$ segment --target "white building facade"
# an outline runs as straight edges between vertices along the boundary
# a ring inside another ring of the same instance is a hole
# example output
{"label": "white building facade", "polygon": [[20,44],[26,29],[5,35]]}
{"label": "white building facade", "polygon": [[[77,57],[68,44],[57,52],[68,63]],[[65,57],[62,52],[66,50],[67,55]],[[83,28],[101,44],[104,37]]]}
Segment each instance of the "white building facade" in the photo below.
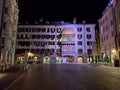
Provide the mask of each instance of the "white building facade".
{"label": "white building facade", "polygon": [[18,27],[17,41],[16,50],[16,62],[20,62],[25,60],[26,59],[25,55],[27,51],[27,61],[39,61],[45,63],[82,63],[93,62],[93,55],[92,57],[93,51],[93,43],[95,43],[95,29],[94,31],[95,24],[89,24],[83,23],[79,24],[73,23],[75,24],[61,22],[59,23],[54,22],[50,23],[50,22],[46,24],[28,25],[29,24],[25,25],[19,24]]}

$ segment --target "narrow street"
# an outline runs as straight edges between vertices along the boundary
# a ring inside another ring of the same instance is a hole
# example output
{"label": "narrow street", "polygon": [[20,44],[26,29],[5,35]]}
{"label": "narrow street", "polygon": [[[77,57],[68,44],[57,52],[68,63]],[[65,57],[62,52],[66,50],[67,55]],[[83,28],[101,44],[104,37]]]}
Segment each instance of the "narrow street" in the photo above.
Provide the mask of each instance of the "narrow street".
{"label": "narrow street", "polygon": [[15,82],[5,89],[6,90],[120,90],[120,68],[118,67],[113,67],[99,66],[92,64],[34,64],[19,80]]}

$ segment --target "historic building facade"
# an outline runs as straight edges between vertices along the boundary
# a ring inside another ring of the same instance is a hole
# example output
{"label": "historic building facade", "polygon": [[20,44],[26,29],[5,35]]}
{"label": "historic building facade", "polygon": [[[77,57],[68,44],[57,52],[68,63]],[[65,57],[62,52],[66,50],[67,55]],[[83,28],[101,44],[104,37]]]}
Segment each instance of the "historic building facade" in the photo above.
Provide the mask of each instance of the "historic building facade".
{"label": "historic building facade", "polygon": [[115,51],[116,57],[119,61],[118,64],[119,62],[119,67],[120,65],[120,0],[113,0],[114,2],[113,1],[114,11],[114,15],[115,25],[114,23],[115,27],[115,30],[116,34],[115,32],[116,36],[115,37],[116,47]]}
{"label": "historic building facade", "polygon": [[9,66],[13,64],[14,64],[14,57],[15,51],[16,39],[17,33],[18,17],[18,11],[19,13],[18,5],[18,1],[16,0],[1,0],[0,3],[1,1],[0,6],[1,4],[0,8],[1,12],[0,10],[1,18],[0,18],[1,20],[0,24],[1,22],[0,30],[1,32],[0,35],[1,33],[0,42],[1,40],[0,47],[1,45],[0,50],[0,68],[2,68],[7,69],[8,67]]}
{"label": "historic building facade", "polygon": [[107,6],[102,15],[103,16],[99,19],[100,29],[100,40],[101,44],[100,42],[101,50],[101,52],[100,50],[102,57],[102,61],[104,62],[108,62],[113,63],[114,55],[115,54],[111,51],[115,50],[115,34],[114,25],[114,21],[113,14],[114,16],[113,11],[113,7],[112,2],[109,2]]}
{"label": "historic building facade", "polygon": [[62,21],[63,22],[48,22],[44,24],[31,24],[33,25],[27,24],[19,24],[18,26],[18,30],[16,48],[16,62],[21,62],[26,60],[29,61],[39,61],[45,63],[77,63],[92,62],[93,58],[92,56],[93,52],[93,43],[95,43],[95,29],[94,31],[95,24],[89,24],[83,23],[79,24],[73,23],[66,23]]}
{"label": "historic building facade", "polygon": [[120,1],[118,0],[110,0],[108,4],[103,12],[102,16],[99,20],[100,32],[100,50],[102,51],[100,51],[102,58],[101,60],[104,62],[108,62],[109,63],[113,66],[116,66],[116,63],[118,67],[120,64]]}

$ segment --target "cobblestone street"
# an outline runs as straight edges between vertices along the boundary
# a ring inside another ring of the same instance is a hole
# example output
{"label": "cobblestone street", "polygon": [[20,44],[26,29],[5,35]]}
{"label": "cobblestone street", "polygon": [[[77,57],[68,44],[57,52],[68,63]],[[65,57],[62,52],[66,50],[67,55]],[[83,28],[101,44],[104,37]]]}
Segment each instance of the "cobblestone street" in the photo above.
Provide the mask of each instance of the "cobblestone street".
{"label": "cobblestone street", "polygon": [[120,68],[118,67],[113,67],[99,66],[92,64],[35,64],[17,81],[5,89],[6,90],[120,90]]}

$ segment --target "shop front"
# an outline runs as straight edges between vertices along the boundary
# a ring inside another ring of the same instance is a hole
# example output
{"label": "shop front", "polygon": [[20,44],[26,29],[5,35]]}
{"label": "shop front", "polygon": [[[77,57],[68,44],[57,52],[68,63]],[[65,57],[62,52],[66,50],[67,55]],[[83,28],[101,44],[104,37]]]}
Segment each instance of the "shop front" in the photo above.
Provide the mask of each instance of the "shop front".
{"label": "shop front", "polygon": [[79,56],[77,60],[77,62],[78,64],[83,63],[83,57],[81,56]]}
{"label": "shop front", "polygon": [[48,56],[44,56],[43,59],[43,64],[50,64],[50,56],[46,55]]}
{"label": "shop front", "polygon": [[74,63],[74,56],[63,56],[63,59],[62,63]]}

